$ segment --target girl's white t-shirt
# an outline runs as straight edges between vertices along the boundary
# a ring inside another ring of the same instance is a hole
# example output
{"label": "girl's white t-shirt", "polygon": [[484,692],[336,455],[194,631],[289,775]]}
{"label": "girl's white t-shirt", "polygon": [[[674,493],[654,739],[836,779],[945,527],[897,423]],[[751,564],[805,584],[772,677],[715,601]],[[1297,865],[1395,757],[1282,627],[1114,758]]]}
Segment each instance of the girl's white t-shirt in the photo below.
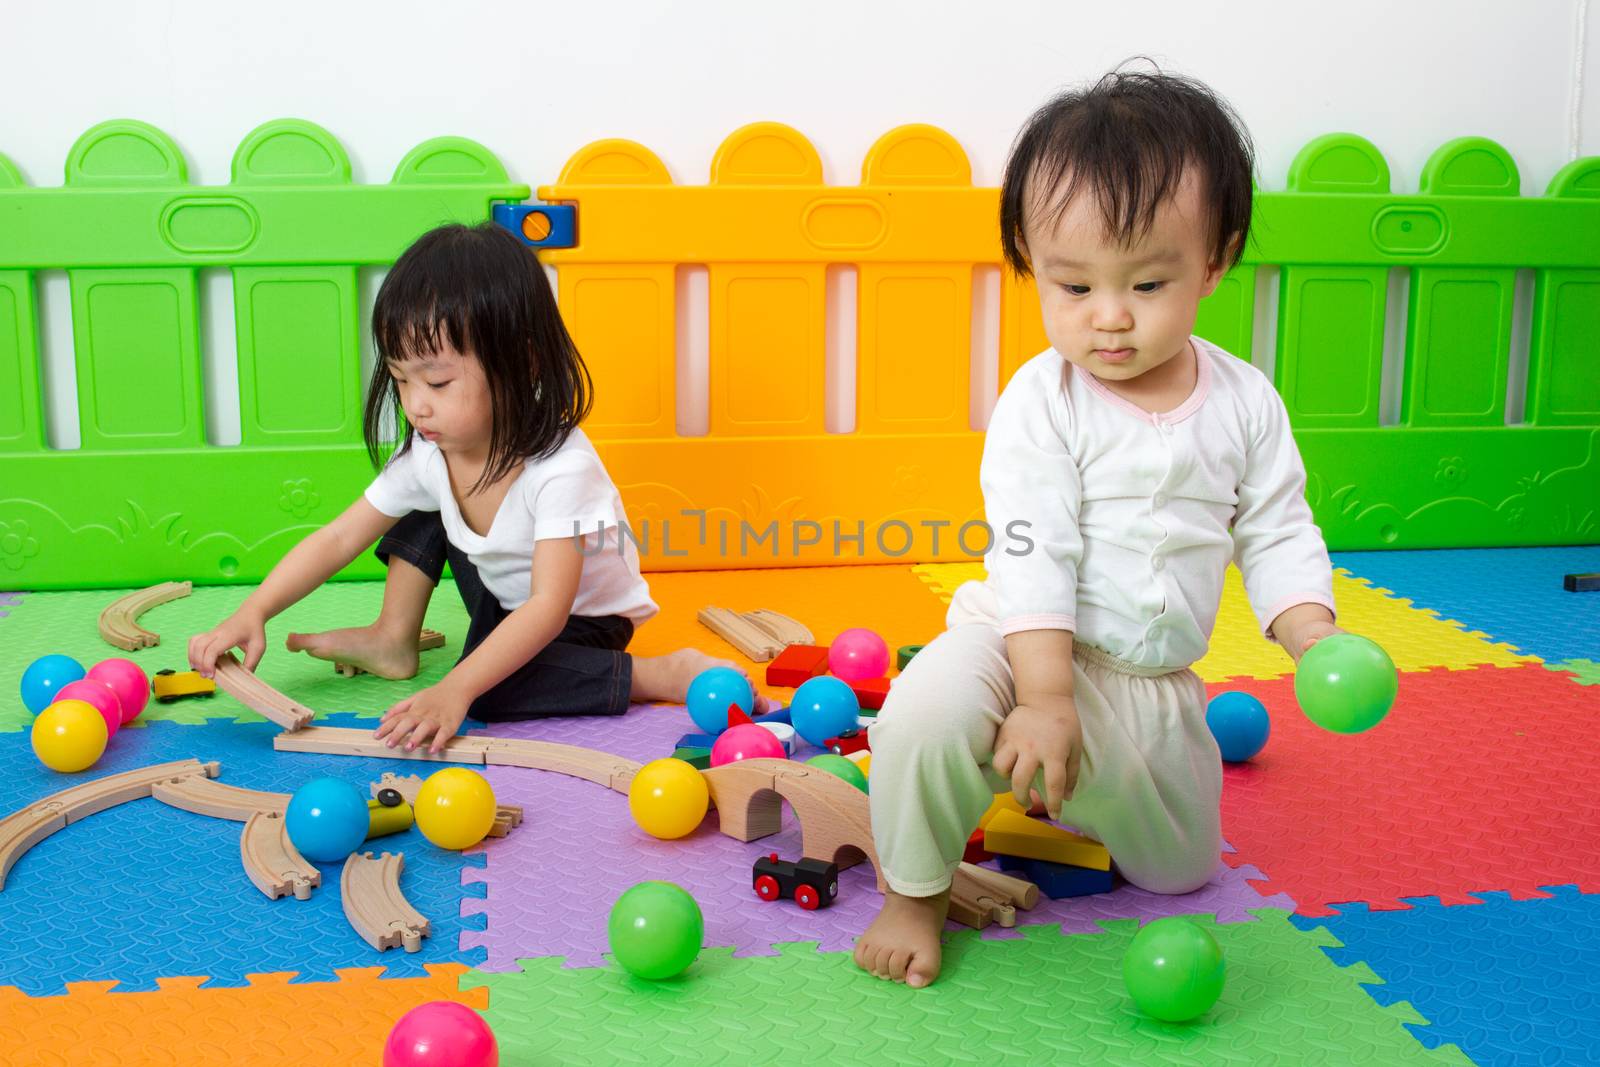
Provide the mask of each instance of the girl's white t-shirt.
{"label": "girl's white t-shirt", "polygon": [[[1306,475],[1282,399],[1261,371],[1196,335],[1197,383],[1189,399],[1172,412],[1153,414],[1140,409],[1050,349],[1020,367],[998,399],[987,433],[980,473],[986,512],[995,539],[985,561],[1003,633],[1059,628],[1138,666],[1174,669],[1188,666],[1206,653],[1230,561],[1238,563],[1249,602],[1264,632],[1279,613],[1302,602],[1334,608],[1330,559],[1305,497]],[[1007,537],[1012,523],[1025,537]]]}
{"label": "girl's white t-shirt", "polygon": [[437,446],[416,435],[408,451],[391,459],[364,493],[367,500],[383,514],[399,518],[414,511],[439,511],[448,541],[468,556],[486,587],[509,612],[529,599],[533,550],[535,541],[584,536],[583,570],[571,614],[585,617],[624,616],[637,626],[659,612],[641,575],[636,546],[619,532],[626,519],[621,498],[590,441],[581,430],[575,430],[555,453],[542,459],[528,459],[500,505],[487,534],[479,535],[466,524],[450,486],[445,458]]}

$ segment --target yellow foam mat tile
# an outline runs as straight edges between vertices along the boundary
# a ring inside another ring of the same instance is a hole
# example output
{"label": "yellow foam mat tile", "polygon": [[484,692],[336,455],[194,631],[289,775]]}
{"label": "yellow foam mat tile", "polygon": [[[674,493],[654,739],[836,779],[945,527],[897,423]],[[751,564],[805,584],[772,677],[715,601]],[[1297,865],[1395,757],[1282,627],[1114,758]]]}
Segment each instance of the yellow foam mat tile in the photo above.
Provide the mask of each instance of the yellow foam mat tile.
{"label": "yellow foam mat tile", "polygon": [[[1506,644],[1489,641],[1481,633],[1464,631],[1460,626],[1387,595],[1342,569],[1334,570],[1334,593],[1341,628],[1366,636],[1383,646],[1401,671],[1418,671],[1432,668],[1467,669],[1482,665],[1510,667],[1542,661],[1537,657],[1520,654]],[[1246,598],[1241,572],[1231,566],[1226,575],[1219,613],[1208,653],[1193,667],[1206,682],[1219,682],[1235,677],[1270,679],[1292,674],[1292,662],[1281,648],[1264,639]],[[946,604],[962,582],[985,577],[980,563],[920,565],[912,570]]]}
{"label": "yellow foam mat tile", "polygon": [[65,996],[28,997],[12,987],[0,987],[0,1062],[17,1067],[104,1067],[217,1064],[232,1067],[288,1067],[299,1064],[378,1064],[389,1029],[411,1007],[433,1000],[455,1000],[480,1010],[487,1008],[487,989],[459,990],[460,977],[470,969],[462,964],[428,965],[429,975],[421,978],[380,978],[383,967],[338,970],[338,982],[291,983],[293,971],[250,975],[250,986],[199,988],[205,977],[159,978],[156,992],[113,992],[114,982],[70,982]]}
{"label": "yellow foam mat tile", "polygon": [[[908,564],[729,571],[669,572],[646,575],[652,595],[662,613],[641,626],[628,651],[638,655],[657,655],[690,646],[744,666],[759,685],[764,678],[765,664],[755,664],[697,620],[698,611],[710,605],[743,612],[763,607],[789,616],[808,627],[819,645],[827,645],[839,632],[854,627],[869,627],[885,639],[891,651],[903,645],[927,643],[944,629],[946,606],[927,591]],[[782,700],[789,690],[770,690]]]}

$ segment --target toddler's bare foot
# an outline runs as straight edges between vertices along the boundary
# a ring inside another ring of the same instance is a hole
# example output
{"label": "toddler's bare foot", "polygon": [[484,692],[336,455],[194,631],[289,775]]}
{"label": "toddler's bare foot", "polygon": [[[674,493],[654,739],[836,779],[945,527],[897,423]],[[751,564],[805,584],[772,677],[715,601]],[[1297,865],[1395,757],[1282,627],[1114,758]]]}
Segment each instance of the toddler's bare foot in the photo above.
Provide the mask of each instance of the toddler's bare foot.
{"label": "toddler's bare foot", "polygon": [[391,679],[409,679],[418,672],[418,635],[409,635],[371,625],[304,634],[292,633],[287,636],[286,647],[291,651],[303,651],[316,658],[353,665],[380,677]]}
{"label": "toddler's bare foot", "polygon": [[[632,681],[630,697],[633,702],[685,703],[690,682],[699,674],[712,667],[729,667],[737,670],[749,680],[748,672],[730,661],[714,658],[696,649],[682,649],[661,656],[649,657],[635,656],[633,660]],[[776,710],[778,704],[757,692],[753,714],[760,715]]]}
{"label": "toddler's bare foot", "polygon": [[881,911],[865,933],[858,939],[853,955],[857,965],[878,977],[901,981],[914,988],[926,987],[939,975],[941,961],[940,935],[947,917],[950,893],[949,889],[930,897],[908,897],[886,890]]}

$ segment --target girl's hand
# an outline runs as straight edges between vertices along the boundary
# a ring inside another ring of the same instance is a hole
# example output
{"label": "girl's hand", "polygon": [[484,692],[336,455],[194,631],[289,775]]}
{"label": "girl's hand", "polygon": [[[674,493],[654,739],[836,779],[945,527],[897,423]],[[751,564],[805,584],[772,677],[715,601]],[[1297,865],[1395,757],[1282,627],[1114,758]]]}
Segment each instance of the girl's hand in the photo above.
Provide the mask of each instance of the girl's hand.
{"label": "girl's hand", "polygon": [[244,651],[244,668],[253,672],[263,655],[266,647],[264,621],[257,616],[243,612],[236,612],[214,629],[191,637],[188,646],[188,656],[190,667],[209,679],[214,676],[216,661],[225,653],[236,647]]}
{"label": "girl's hand", "polygon": [[998,733],[992,765],[998,773],[1011,777],[1013,796],[1025,810],[1032,804],[1030,793],[1036,771],[1043,771],[1046,813],[1053,819],[1059,818],[1063,802],[1070,797],[1076,785],[1081,757],[1082,733],[1074,702],[1069,698],[1058,698],[1017,705],[1003,722]]}
{"label": "girl's hand", "polygon": [[1303,624],[1293,632],[1285,647],[1297,664],[1306,651],[1325,637],[1346,632],[1329,621],[1315,620]]}
{"label": "girl's hand", "polygon": [[456,733],[466,716],[471,701],[442,681],[400,701],[386,711],[375,733],[376,738],[385,739],[391,748],[403,742],[408,752],[432,738],[429,752],[437,754]]}

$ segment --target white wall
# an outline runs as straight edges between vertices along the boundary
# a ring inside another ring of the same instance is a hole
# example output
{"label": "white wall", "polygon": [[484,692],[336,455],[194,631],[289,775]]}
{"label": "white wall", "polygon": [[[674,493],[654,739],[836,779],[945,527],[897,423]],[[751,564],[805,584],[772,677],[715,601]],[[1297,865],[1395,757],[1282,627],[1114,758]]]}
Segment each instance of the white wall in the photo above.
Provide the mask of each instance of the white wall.
{"label": "white wall", "polygon": [[[1536,195],[1573,155],[1600,153],[1600,14],[1586,20],[1587,0],[1317,0],[1144,0],[1134,3],[811,0],[786,4],[739,0],[539,5],[502,2],[284,0],[246,5],[217,0],[81,0],[48,5],[35,1],[15,5],[0,22],[0,148],[35,185],[59,184],[67,151],[87,127],[114,116],[143,119],[167,131],[189,156],[191,182],[223,183],[238,141],[262,120],[304,117],[327,127],[347,147],[359,181],[385,182],[406,150],[428,137],[452,133],[482,141],[531,186],[552,179],[572,152],[597,137],[626,136],[655,149],[681,183],[702,181],[720,139],[745,122],[772,118],[796,126],[817,144],[830,182],[854,182],[866,147],[895,124],[923,120],[945,128],[967,148],[979,183],[996,184],[1010,139],[1025,116],[1057,87],[1094,76],[1134,53],[1205,80],[1234,104],[1258,142],[1261,186],[1281,189],[1291,157],[1310,138],[1331,131],[1359,132],[1387,154],[1397,190],[1410,190],[1432,149],[1457,135],[1482,135],[1504,144],[1521,168],[1524,193]],[[64,287],[46,282],[52,413],[70,412],[70,387],[62,388]]]}

